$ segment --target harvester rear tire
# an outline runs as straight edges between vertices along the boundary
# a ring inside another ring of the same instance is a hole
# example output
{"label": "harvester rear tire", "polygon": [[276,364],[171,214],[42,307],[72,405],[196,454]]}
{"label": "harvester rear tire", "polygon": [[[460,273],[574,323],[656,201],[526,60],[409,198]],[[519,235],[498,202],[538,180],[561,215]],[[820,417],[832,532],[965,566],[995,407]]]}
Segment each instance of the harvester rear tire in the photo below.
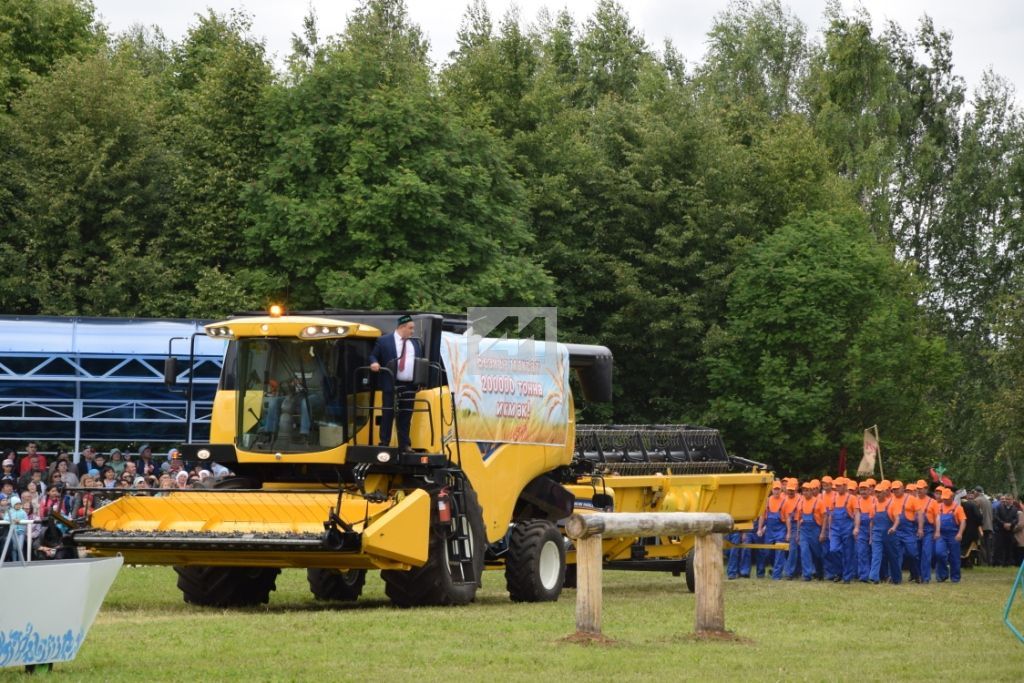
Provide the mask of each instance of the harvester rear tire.
{"label": "harvester rear tire", "polygon": [[185,602],[196,605],[221,608],[255,606],[268,603],[270,592],[276,589],[276,579],[281,570],[276,568],[201,566],[174,566],[178,576],[177,585],[182,592]]}
{"label": "harvester rear tire", "polygon": [[474,581],[462,583],[456,582],[453,578],[447,558],[446,533],[444,526],[438,524],[437,504],[432,505],[428,558],[424,565],[407,570],[385,570],[380,573],[385,583],[385,593],[394,605],[402,608],[428,606],[466,605],[474,600],[483,570],[485,549],[487,541],[481,510],[475,491],[467,487],[465,497],[472,547]]}
{"label": "harvester rear tire", "polygon": [[511,600],[515,602],[544,602],[557,600],[561,592],[566,574],[565,550],[563,536],[555,524],[546,520],[532,520],[516,523],[511,532],[505,570],[506,584]]}
{"label": "harvester rear tire", "polygon": [[[276,579],[280,572],[280,568],[199,566],[174,566],[178,576],[177,586],[182,591],[184,602],[195,605],[224,608],[253,606],[268,603],[270,593],[276,589]],[[213,489],[255,489],[261,486],[259,481],[245,477],[234,477],[214,483]]]}
{"label": "harvester rear tire", "polygon": [[359,598],[364,587],[366,576],[366,570],[356,569],[345,571],[333,569],[308,568],[307,573],[307,578],[311,591],[316,599],[321,600],[346,601],[354,601]]}
{"label": "harvester rear tire", "polygon": [[685,559],[685,580],[688,591],[694,594],[695,590],[695,549],[691,548],[688,552]]}

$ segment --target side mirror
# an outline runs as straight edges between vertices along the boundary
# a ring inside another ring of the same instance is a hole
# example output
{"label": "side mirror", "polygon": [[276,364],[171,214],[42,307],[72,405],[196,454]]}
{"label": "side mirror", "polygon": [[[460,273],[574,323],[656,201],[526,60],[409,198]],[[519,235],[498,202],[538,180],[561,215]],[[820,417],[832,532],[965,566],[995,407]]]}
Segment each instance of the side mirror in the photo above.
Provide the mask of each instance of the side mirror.
{"label": "side mirror", "polygon": [[173,356],[169,356],[165,359],[164,366],[164,383],[168,388],[176,386],[178,374],[176,358]]}

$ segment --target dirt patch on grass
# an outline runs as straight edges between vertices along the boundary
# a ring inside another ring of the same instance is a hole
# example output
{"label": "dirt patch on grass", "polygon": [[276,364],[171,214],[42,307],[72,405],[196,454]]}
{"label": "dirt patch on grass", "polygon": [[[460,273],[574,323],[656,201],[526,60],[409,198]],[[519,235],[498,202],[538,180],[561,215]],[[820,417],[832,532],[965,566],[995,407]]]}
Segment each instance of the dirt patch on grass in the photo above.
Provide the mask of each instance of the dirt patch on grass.
{"label": "dirt patch on grass", "polygon": [[562,638],[557,642],[576,644],[588,646],[592,645],[597,646],[614,646],[616,641],[601,634],[588,633],[584,632],[577,632],[568,636]]}
{"label": "dirt patch on grass", "polygon": [[693,642],[734,642],[739,644],[752,645],[754,641],[740,636],[731,631],[726,630],[724,631],[701,631],[695,632],[684,637],[687,640]]}

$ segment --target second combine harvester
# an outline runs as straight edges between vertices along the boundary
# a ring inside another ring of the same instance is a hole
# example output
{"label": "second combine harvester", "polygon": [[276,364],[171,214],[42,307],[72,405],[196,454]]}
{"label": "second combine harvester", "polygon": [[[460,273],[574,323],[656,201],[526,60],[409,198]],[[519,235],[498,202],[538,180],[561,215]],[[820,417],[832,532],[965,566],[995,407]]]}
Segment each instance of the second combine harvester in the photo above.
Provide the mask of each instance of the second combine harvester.
{"label": "second combine harvester", "polygon": [[[473,600],[485,569],[502,569],[513,601],[553,601],[574,577],[573,552],[557,524],[575,510],[728,512],[739,529],[749,529],[763,507],[772,478],[762,465],[727,455],[717,431],[683,426],[577,426],[569,372],[575,372],[585,401],[611,400],[612,355],[605,347],[478,338],[466,334],[466,319],[430,313],[412,314],[426,357],[417,360],[410,449],[378,445],[382,395],[368,359],[376,338],[393,332],[398,313],[333,311],[308,314],[241,316],[205,326],[206,335],[228,341],[212,415],[209,444],[186,444],[182,449],[187,461],[222,464],[235,474],[209,489],[126,495],[94,511],[89,527],[72,531],[72,542],[95,555],[123,554],[128,563],[173,565],[186,602],[221,607],[266,603],[282,568],[306,568],[311,591],[319,599],[354,600],[360,595],[368,570],[380,570],[388,598],[398,606],[465,604]],[[675,538],[606,539],[605,560],[611,567],[683,571],[693,541]],[[168,362],[168,379],[177,375],[174,360]]]}

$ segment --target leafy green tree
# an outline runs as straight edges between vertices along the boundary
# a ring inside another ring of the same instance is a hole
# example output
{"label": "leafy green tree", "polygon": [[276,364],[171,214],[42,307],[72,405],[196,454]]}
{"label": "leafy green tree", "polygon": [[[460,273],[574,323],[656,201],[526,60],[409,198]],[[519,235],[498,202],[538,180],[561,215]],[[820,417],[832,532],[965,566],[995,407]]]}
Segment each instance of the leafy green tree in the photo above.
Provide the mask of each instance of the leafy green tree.
{"label": "leafy green tree", "polygon": [[292,306],[393,307],[463,307],[470,304],[537,303],[550,300],[550,279],[526,253],[531,237],[526,223],[522,188],[511,175],[503,147],[488,130],[447,107],[437,94],[420,31],[408,22],[405,5],[398,1],[372,0],[360,6],[339,39],[314,47],[307,71],[296,70],[294,86],[278,88],[270,99],[268,131],[271,142],[268,167],[252,193],[252,224],[245,233],[254,257],[272,273],[288,277],[287,299]]}
{"label": "leafy green tree", "polygon": [[727,9],[715,17],[713,25],[708,34],[708,48],[705,62],[699,68],[697,78],[700,87],[726,111],[755,112],[772,119],[797,110],[799,88],[807,70],[808,49],[805,25],[777,0],[755,3],[748,0],[731,2]]}
{"label": "leafy green tree", "polygon": [[166,221],[173,162],[161,128],[152,85],[126,62],[102,53],[79,61],[65,61],[47,77],[32,81],[15,104],[9,129],[15,156],[13,172],[23,180],[23,196],[15,208],[6,249],[21,256],[4,275],[0,307],[27,313],[107,315],[166,315],[177,295],[172,284],[173,263],[161,230]]}
{"label": "leafy green tree", "polygon": [[808,475],[829,471],[841,445],[855,447],[861,428],[878,423],[886,435],[888,472],[916,474],[930,462],[940,434],[942,399],[949,396],[957,365],[942,339],[932,334],[915,306],[916,287],[906,270],[894,264],[884,249],[875,243],[858,214],[817,214],[789,223],[751,249],[733,277],[726,324],[708,334],[706,360],[713,396],[707,419],[728,429],[740,452],[767,461],[785,471]]}
{"label": "leafy green tree", "polygon": [[0,99],[9,110],[13,101],[34,76],[46,75],[64,56],[80,57],[95,53],[106,41],[104,26],[96,24],[94,5],[88,0],[3,0],[0,4]]}
{"label": "leafy green tree", "polygon": [[268,273],[263,263],[249,259],[246,250],[238,248],[252,222],[248,220],[246,194],[265,169],[264,136],[266,132],[265,105],[274,77],[262,43],[251,36],[249,18],[240,14],[221,16],[211,12],[201,16],[171,53],[172,84],[165,109],[173,147],[176,151],[174,204],[169,221],[169,244],[177,255],[176,266],[197,284],[185,286],[196,293],[187,303],[194,315],[222,315],[234,311],[264,307],[273,292],[281,289],[284,277]]}

